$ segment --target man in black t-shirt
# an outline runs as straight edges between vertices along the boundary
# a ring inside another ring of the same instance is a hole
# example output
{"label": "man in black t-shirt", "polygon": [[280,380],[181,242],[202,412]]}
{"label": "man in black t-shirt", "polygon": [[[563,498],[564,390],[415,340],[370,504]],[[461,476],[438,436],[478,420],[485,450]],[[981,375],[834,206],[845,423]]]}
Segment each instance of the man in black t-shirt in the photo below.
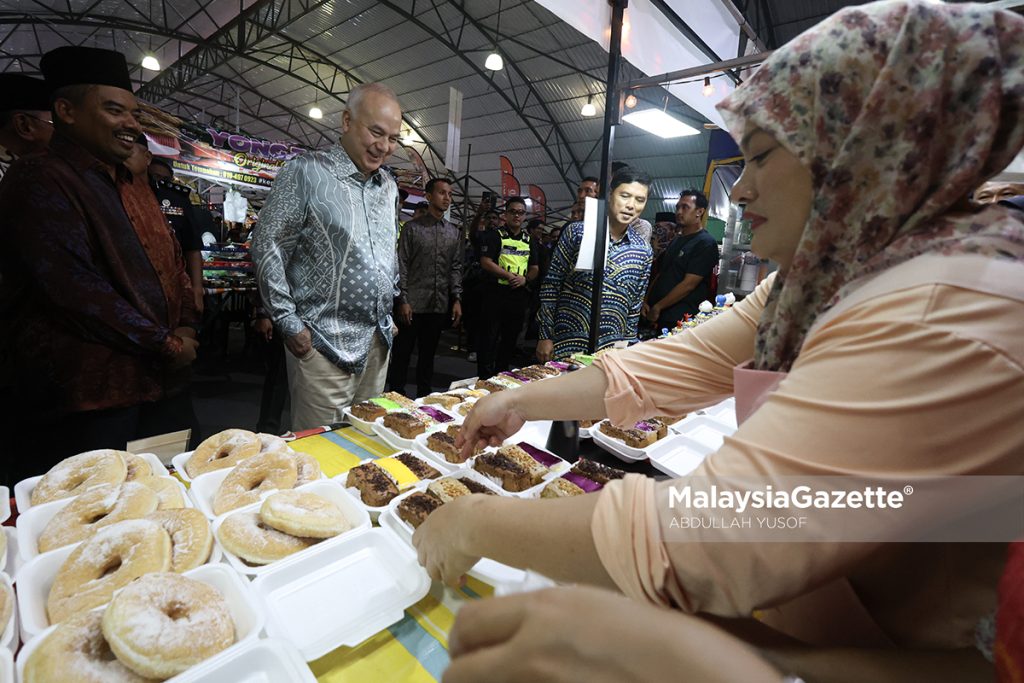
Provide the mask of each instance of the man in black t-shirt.
{"label": "man in black t-shirt", "polygon": [[699,304],[715,297],[709,286],[712,273],[720,258],[717,242],[701,225],[708,206],[708,201],[704,194],[695,190],[683,190],[676,206],[676,222],[680,231],[662,254],[659,261],[658,276],[650,288],[641,315],[658,328],[672,327],[687,314],[693,315],[697,313]]}
{"label": "man in black t-shirt", "polygon": [[510,197],[505,204],[505,227],[483,233],[480,239],[480,260],[484,281],[482,301],[483,328],[478,353],[478,373],[482,380],[509,368],[530,301],[530,291],[525,285],[537,278],[539,271],[539,245],[523,227],[526,211],[525,201],[519,197]]}

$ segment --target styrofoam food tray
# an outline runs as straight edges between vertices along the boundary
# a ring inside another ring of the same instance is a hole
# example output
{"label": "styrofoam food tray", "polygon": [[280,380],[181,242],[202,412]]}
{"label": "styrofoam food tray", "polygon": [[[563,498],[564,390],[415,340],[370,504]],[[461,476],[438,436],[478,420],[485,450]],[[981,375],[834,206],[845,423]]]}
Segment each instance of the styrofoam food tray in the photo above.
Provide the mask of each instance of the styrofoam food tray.
{"label": "styrofoam food tray", "polygon": [[[18,603],[22,640],[26,642],[50,626],[46,608],[46,604],[53,581],[64,563],[78,545],[77,543],[38,555],[23,564],[15,576],[15,581],[18,586]],[[215,539],[208,562],[202,566],[183,574],[188,575],[195,571],[213,566],[221,567],[222,550],[219,544]]]}
{"label": "styrofoam food tray", "polygon": [[171,457],[171,463],[177,475],[185,482],[191,482],[192,480],[185,469],[185,464],[190,458],[194,451],[187,451]]}
{"label": "styrofoam food tray", "polygon": [[24,560],[19,556],[16,528],[9,526],[2,526],[3,532],[6,536],[6,552],[0,555],[0,571],[6,571],[13,579]]}
{"label": "styrofoam food tray", "polygon": [[[356,531],[371,528],[371,520],[364,506],[343,488],[338,482],[330,480],[322,480],[299,486],[296,490],[317,494],[333,502],[342,512],[353,528],[335,537],[326,539],[307,549],[295,554],[298,555],[309,552],[315,548],[340,542]],[[225,548],[223,552],[226,560],[236,571],[245,576],[259,576],[267,571],[283,560],[267,565],[251,566]],[[258,512],[263,500],[274,492],[267,492],[259,502],[234,510],[217,517],[213,524],[213,531],[215,536],[226,518],[234,514],[253,512]]]}
{"label": "styrofoam food tray", "polygon": [[[208,662],[240,650],[249,643],[256,641],[265,621],[264,612],[249,590],[247,584],[229,568],[222,564],[202,566],[184,573],[183,575],[206,583],[216,589],[225,599],[235,625],[236,639],[235,643],[213,657]],[[51,625],[40,631],[30,639],[25,639],[26,643],[17,657],[17,671],[19,680],[22,680],[25,664],[34,651],[58,625]],[[168,681],[178,681],[188,674],[187,672]]]}
{"label": "styrofoam food tray", "polygon": [[670,449],[660,451],[650,457],[650,462],[655,468],[673,477],[681,477],[687,475],[699,466],[715,450],[680,434],[672,440],[672,445]]}
{"label": "styrofoam food tray", "polygon": [[[36,506],[17,518],[16,531],[18,538],[18,547],[21,558],[27,562],[38,555],[38,541],[39,537],[54,516],[71,502],[75,498],[67,498]],[[166,476],[179,487],[185,507],[193,507],[193,504],[181,483],[172,477]]]}
{"label": "styrofoam food tray", "polygon": [[11,517],[10,500],[10,489],[6,486],[0,486],[0,524],[1,524]]}
{"label": "styrofoam food tray", "polygon": [[[12,610],[10,621],[6,624],[0,637],[0,650],[4,650],[9,651],[12,655],[17,652],[19,641],[17,634],[18,611],[16,607]],[[6,585],[10,592],[11,597],[16,603],[17,599],[13,590],[13,582],[10,576],[5,573],[0,573],[0,582]]]}
{"label": "styrofoam food tray", "polygon": [[[350,470],[336,476],[333,479],[346,489],[352,497],[361,506],[367,511],[372,521],[377,521],[379,515],[387,506],[371,506],[367,505],[362,501],[361,494],[357,487],[347,487],[347,478]],[[411,452],[413,456],[419,459],[440,472],[440,476],[446,476],[452,469],[452,465],[441,465],[437,462],[423,458],[419,453]],[[359,466],[369,463],[385,458],[379,458],[375,459],[365,459],[359,462]],[[401,490],[399,494],[404,493]]]}
{"label": "styrofoam food tray", "polygon": [[[211,521],[217,517],[213,509],[213,502],[217,492],[224,480],[234,468],[225,468],[202,474],[192,480],[188,493],[196,508],[200,510]],[[321,480],[326,479],[326,475],[321,472]]]}
{"label": "styrofoam food tray", "polygon": [[[375,434],[391,446],[398,449],[407,450],[411,450],[414,445],[414,439],[406,439],[399,436],[383,425],[384,416],[374,421],[374,430]],[[433,409],[452,418],[452,421],[438,424],[428,427],[424,433],[429,433],[447,428],[450,424],[461,424],[463,420],[461,416],[456,416],[445,410],[439,406],[429,406]]]}
{"label": "styrofoam food tray", "polygon": [[[508,584],[516,584],[524,582],[526,578],[525,571],[483,557],[470,569],[469,574],[493,586]],[[427,484],[423,483],[392,500],[380,517],[381,526],[387,527],[412,548],[412,539],[415,529],[398,515],[397,508],[401,500],[414,492],[426,490]],[[454,472],[445,478],[467,477],[488,487],[498,495],[508,494],[485,477],[474,470],[462,469]]]}
{"label": "styrofoam food tray", "polygon": [[316,683],[316,678],[296,648],[287,641],[279,639],[257,639],[242,644],[236,649],[222,652],[171,679],[168,683],[224,683],[228,681],[235,683]]}
{"label": "styrofoam food tray", "polygon": [[13,656],[10,650],[4,648],[0,648],[0,683],[15,683],[15,670]]}
{"label": "styrofoam food tray", "polygon": [[732,435],[737,430],[708,416],[700,416],[688,421],[686,425],[680,428],[679,433],[715,451],[721,448],[725,437]]}
{"label": "styrofoam food tray", "polygon": [[443,454],[434,452],[427,444],[427,440],[431,433],[426,433],[418,436],[413,440],[414,444],[413,450],[415,455],[421,456],[427,460],[436,467],[438,465],[446,469],[459,468],[463,467],[465,463],[452,463],[447,461]]}
{"label": "styrofoam food tray", "polygon": [[551,480],[560,476],[570,469],[571,465],[563,459],[550,451],[526,440],[513,436],[505,441],[503,445],[519,445],[526,443],[553,456],[560,461],[552,466],[547,473],[543,475],[541,483],[520,492],[508,491],[503,487],[501,482],[491,478],[487,475],[479,472],[473,467],[478,456],[474,456],[465,462],[463,467],[471,469],[492,484],[506,496],[522,498],[535,498]]}
{"label": "styrofoam food tray", "polygon": [[597,423],[592,430],[592,437],[594,441],[607,451],[627,462],[643,461],[671,447],[671,443],[677,436],[673,431],[669,430],[665,437],[644,448],[634,448],[601,432]]}
{"label": "styrofoam food tray", "polygon": [[[737,422],[735,408],[735,398],[731,397],[719,403],[692,413],[688,418],[693,418],[701,416],[707,416],[730,428],[734,431],[737,429]],[[683,428],[689,419],[674,425]]]}
{"label": "styrofoam food tray", "polygon": [[264,604],[268,618],[266,629],[268,636],[284,638],[296,646],[307,661],[312,661],[342,645],[353,647],[401,619],[406,608],[416,603],[429,592],[430,579],[418,562],[412,550],[391,531],[383,528],[370,528],[353,534],[340,543],[315,549],[298,557],[283,560],[252,583],[252,590]]}
{"label": "styrofoam food tray", "polygon": [[[21,481],[15,484],[15,498],[17,507],[19,514],[25,513],[32,507],[31,498],[32,493],[38,483],[44,475],[39,475]],[[167,476],[169,473],[167,469],[156,455],[151,453],[140,453],[135,454],[145,459],[151,466],[155,476]]]}

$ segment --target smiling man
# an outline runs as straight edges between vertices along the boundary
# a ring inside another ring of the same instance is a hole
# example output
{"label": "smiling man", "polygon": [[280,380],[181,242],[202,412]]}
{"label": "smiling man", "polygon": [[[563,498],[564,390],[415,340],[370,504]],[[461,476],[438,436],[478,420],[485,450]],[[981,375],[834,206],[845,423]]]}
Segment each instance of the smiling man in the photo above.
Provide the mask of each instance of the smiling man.
{"label": "smiling man", "polygon": [[279,174],[259,218],[252,245],[261,298],[275,327],[285,340],[293,431],[341,421],[343,408],[381,393],[384,385],[392,339],[392,306],[397,295],[396,234],[397,183],[382,167],[397,147],[403,117],[394,91],[380,84],[362,84],[350,91],[342,118],[341,143],[325,150],[305,153],[289,162]]}
{"label": "smiling man", "polygon": [[[178,249],[151,194],[139,195],[131,172],[124,165],[141,130],[135,116],[137,108],[124,56],[117,52],[85,47],[62,47],[43,55],[40,65],[52,94],[53,136],[47,153],[15,162],[0,188],[0,268],[3,284],[0,293],[0,393],[12,438],[27,440],[20,446],[9,444],[19,456],[4,458],[10,482],[44,472],[58,460],[78,452],[102,447],[123,449],[127,441],[188,427],[184,412],[190,405],[168,396],[168,377],[194,360],[197,343],[191,326],[197,322],[191,292]],[[41,433],[46,435],[45,450],[30,442]]]}

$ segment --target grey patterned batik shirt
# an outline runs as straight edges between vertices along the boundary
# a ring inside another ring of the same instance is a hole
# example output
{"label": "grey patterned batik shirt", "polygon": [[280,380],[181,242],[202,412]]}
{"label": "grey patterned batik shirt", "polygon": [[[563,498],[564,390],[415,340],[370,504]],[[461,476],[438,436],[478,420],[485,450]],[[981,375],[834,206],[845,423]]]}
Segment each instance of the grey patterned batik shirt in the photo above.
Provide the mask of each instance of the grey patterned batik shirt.
{"label": "grey patterned batik shirt", "polygon": [[386,172],[379,170],[365,180],[340,144],[327,150],[308,152],[290,161],[276,177],[271,192],[259,216],[252,247],[262,301],[277,330],[288,338],[309,327],[314,348],[345,372],[362,373],[374,334],[379,334],[389,347],[391,342],[393,300],[397,296],[396,231],[397,184]]}
{"label": "grey patterned batik shirt", "polygon": [[411,220],[404,225],[399,241],[398,249],[400,302],[411,304],[413,313],[447,313],[453,301],[461,299],[464,244],[459,230],[446,220],[439,220],[428,214],[419,220]]}

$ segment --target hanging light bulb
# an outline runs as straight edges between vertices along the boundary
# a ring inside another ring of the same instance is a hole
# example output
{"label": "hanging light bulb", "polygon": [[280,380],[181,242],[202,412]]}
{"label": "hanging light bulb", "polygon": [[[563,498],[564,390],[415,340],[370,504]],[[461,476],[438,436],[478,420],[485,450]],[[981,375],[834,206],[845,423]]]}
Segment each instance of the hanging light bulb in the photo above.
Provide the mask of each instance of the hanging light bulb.
{"label": "hanging light bulb", "polygon": [[587,117],[591,117],[595,116],[597,112],[595,106],[592,102],[592,95],[589,95],[587,103],[583,105],[580,112],[582,116]]}
{"label": "hanging light bulb", "polygon": [[485,62],[485,68],[491,71],[498,71],[503,69],[503,59],[496,49],[488,55]]}
{"label": "hanging light bulb", "polygon": [[161,67],[156,57],[152,55],[145,55],[141,63],[142,68],[153,71],[159,71]]}
{"label": "hanging light bulb", "polygon": [[320,109],[316,103],[309,111],[309,117],[318,120],[323,118],[323,113],[321,109]]}
{"label": "hanging light bulb", "polygon": [[714,87],[711,83],[710,77],[706,76],[704,79],[704,84],[702,88],[702,92],[703,96],[707,97],[711,97],[715,91]]}
{"label": "hanging light bulb", "polygon": [[629,94],[625,99],[624,104],[626,108],[632,109],[636,107],[638,103],[638,99],[634,94]]}

